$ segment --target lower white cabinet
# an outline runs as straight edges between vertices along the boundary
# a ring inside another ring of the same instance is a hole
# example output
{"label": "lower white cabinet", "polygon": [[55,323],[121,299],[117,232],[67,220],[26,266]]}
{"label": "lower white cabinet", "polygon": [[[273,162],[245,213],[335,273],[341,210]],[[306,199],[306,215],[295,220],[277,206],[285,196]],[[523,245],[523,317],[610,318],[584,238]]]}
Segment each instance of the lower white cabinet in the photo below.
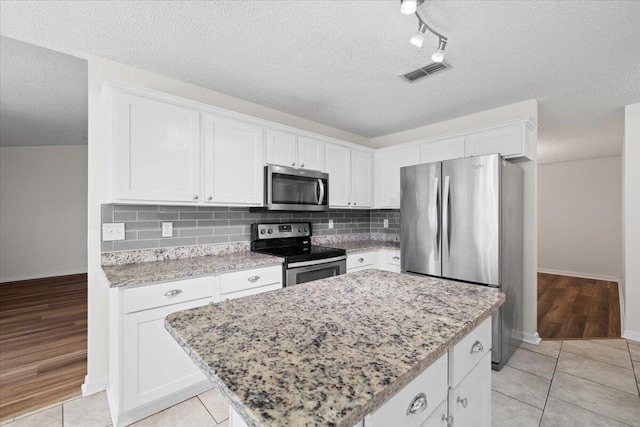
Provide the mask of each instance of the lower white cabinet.
{"label": "lower white cabinet", "polygon": [[447,399],[443,400],[420,427],[449,427],[450,418],[448,414],[448,403]]}
{"label": "lower white cabinet", "polygon": [[281,266],[276,266],[229,273],[220,276],[220,300],[230,300],[261,293],[282,288],[283,271]]}
{"label": "lower white cabinet", "polygon": [[482,359],[461,382],[458,386],[451,390],[449,400],[449,411],[453,421],[452,426],[461,427],[489,427],[491,424],[491,354],[489,353],[484,355]]}
{"label": "lower white cabinet", "polygon": [[377,269],[400,273],[400,250],[381,249],[383,250],[380,250],[348,254],[347,261],[347,273],[350,273],[362,270],[371,269]]}

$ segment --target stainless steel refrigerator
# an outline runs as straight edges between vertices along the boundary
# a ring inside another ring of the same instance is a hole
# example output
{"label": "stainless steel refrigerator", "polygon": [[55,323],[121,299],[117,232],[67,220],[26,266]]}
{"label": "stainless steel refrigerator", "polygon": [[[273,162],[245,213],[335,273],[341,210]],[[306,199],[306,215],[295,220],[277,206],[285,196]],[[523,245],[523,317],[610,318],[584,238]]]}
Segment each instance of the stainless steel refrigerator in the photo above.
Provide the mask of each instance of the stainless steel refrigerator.
{"label": "stainless steel refrigerator", "polygon": [[492,364],[494,369],[500,370],[521,342],[522,332],[523,240],[523,170],[496,154],[404,167],[400,170],[401,186],[401,268],[403,272],[433,276],[489,287],[506,293],[506,302],[493,316]]}

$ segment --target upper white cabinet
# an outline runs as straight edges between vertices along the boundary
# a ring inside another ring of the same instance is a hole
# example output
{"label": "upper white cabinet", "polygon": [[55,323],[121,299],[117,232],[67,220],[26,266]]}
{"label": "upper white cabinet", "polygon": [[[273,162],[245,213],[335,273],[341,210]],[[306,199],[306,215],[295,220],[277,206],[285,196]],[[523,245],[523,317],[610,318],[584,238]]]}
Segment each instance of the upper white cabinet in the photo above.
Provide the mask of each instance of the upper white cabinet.
{"label": "upper white cabinet", "polygon": [[424,143],[420,147],[420,163],[429,163],[465,157],[465,141],[464,137],[457,137],[455,138],[451,138]]}
{"label": "upper white cabinet", "polygon": [[535,127],[534,123],[530,120],[521,120],[519,121],[502,124],[476,132],[470,133],[465,137],[465,156],[475,156],[498,153],[507,158],[514,159],[533,159],[533,134]]}
{"label": "upper white cabinet", "polygon": [[291,133],[271,129],[267,129],[266,134],[266,163],[284,166],[314,170],[324,171],[324,142],[314,139],[306,137],[299,137]]}
{"label": "upper white cabinet", "polygon": [[421,159],[421,150],[419,145],[413,145],[376,152],[376,182],[378,190],[378,201],[377,205],[381,208],[399,208],[400,204],[400,168],[406,166],[419,164]]}
{"label": "upper white cabinet", "polygon": [[208,115],[203,115],[204,129],[205,168],[205,202],[261,206],[263,202],[263,184],[264,178],[262,166],[263,162],[263,131],[262,127],[224,118]]}
{"label": "upper white cabinet", "polygon": [[373,163],[371,153],[352,149],[332,144],[325,144],[326,171],[329,175],[329,203],[331,207],[371,208],[373,200],[372,193]]}
{"label": "upper white cabinet", "polygon": [[199,113],[189,109],[128,94],[116,94],[113,99],[112,129],[113,145],[113,182],[114,200],[119,201],[168,201],[197,203],[200,197],[200,150]]}

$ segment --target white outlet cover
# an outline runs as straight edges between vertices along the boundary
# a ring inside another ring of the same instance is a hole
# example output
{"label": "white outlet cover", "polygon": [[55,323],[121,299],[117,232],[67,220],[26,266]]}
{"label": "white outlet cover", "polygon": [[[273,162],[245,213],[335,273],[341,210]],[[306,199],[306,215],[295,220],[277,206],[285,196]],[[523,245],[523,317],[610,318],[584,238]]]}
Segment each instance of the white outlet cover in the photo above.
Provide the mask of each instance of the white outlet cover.
{"label": "white outlet cover", "polygon": [[111,223],[109,224],[103,224],[103,241],[114,241],[125,240],[125,223]]}
{"label": "white outlet cover", "polygon": [[383,226],[384,228],[388,228],[389,226],[389,221],[388,219],[384,219],[383,222]]}
{"label": "white outlet cover", "polygon": [[334,221],[333,219],[329,219],[328,223],[328,227],[329,229],[333,229],[334,227]]}
{"label": "white outlet cover", "polygon": [[171,222],[162,222],[162,237],[172,237],[173,235],[173,223]]}

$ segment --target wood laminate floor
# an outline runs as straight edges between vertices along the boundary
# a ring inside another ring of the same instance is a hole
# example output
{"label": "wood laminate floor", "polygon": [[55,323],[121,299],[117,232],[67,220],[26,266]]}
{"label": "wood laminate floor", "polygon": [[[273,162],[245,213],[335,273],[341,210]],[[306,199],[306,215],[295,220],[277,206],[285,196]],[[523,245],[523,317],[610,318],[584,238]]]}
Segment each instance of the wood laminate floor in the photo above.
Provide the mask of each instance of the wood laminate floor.
{"label": "wood laminate floor", "polygon": [[7,420],[28,412],[66,400],[81,394],[81,388],[86,372],[87,346],[87,274],[74,275],[14,282],[0,283],[0,420]]}
{"label": "wood laminate floor", "polygon": [[542,273],[538,273],[538,331],[541,338],[546,339],[608,338],[619,338],[621,334],[620,313],[620,306],[618,290],[618,283],[600,280],[579,278]]}

